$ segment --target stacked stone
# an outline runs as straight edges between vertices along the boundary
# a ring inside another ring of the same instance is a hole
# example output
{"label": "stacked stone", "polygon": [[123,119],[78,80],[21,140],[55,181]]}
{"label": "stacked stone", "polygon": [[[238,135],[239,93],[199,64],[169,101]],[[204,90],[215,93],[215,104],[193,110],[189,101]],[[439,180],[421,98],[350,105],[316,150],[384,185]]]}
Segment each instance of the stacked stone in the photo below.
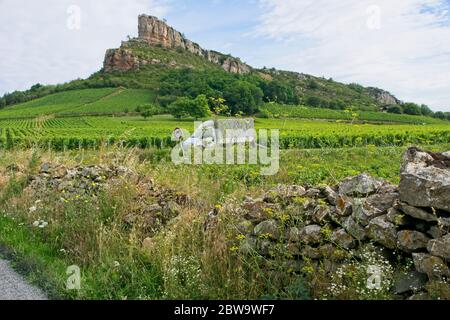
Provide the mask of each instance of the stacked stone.
{"label": "stacked stone", "polygon": [[[335,254],[336,250],[344,250],[350,253],[371,242],[386,251],[413,258],[415,270],[408,274],[409,280],[396,288],[396,293],[402,294],[424,286],[427,280],[445,280],[450,278],[448,263],[450,256],[450,153],[434,154],[411,148],[405,154],[401,172],[401,184],[397,186],[364,174],[346,179],[335,187],[306,188],[299,186],[279,186],[269,191],[260,199],[247,198],[242,205],[245,217],[239,227],[240,232],[246,237],[241,246],[241,251],[246,254],[255,253],[269,257],[272,247],[282,242],[299,261],[306,257],[310,259],[327,259]],[[289,212],[293,219],[301,221],[298,225],[285,228],[286,223],[273,212]]]}

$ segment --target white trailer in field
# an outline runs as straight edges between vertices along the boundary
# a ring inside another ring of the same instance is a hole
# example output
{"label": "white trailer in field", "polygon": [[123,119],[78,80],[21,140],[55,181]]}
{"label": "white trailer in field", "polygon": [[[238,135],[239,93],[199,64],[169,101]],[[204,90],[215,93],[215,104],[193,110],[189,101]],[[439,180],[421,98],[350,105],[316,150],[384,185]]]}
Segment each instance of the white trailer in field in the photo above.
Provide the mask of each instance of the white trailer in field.
{"label": "white trailer in field", "polygon": [[210,120],[202,123],[196,128],[194,133],[189,138],[184,137],[183,131],[179,128],[175,129],[173,133],[173,140],[176,141],[181,142],[181,146],[184,151],[192,147],[203,147],[201,148],[213,147],[219,145],[227,145],[248,144],[254,147],[256,144],[257,137],[253,119],[221,119],[219,120]]}

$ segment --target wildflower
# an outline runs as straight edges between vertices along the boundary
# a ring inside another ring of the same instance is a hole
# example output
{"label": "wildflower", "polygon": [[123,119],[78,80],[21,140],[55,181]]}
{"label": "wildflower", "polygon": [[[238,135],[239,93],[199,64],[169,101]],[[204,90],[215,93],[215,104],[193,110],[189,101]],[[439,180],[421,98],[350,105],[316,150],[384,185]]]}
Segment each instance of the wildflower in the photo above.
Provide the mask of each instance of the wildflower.
{"label": "wildflower", "polygon": [[44,228],[48,226],[48,222],[43,221],[39,226],[39,228],[43,229]]}
{"label": "wildflower", "polygon": [[115,268],[116,268],[120,267],[120,263],[118,261],[114,261],[113,264]]}
{"label": "wildflower", "polygon": [[33,213],[37,211],[37,207],[35,206],[33,206],[29,208],[29,213]]}
{"label": "wildflower", "polygon": [[33,222],[33,227],[39,228],[42,229],[48,226],[48,222],[47,222],[43,220],[38,220]]}
{"label": "wildflower", "polygon": [[235,238],[239,241],[241,241],[245,239],[246,237],[243,235],[239,235]]}

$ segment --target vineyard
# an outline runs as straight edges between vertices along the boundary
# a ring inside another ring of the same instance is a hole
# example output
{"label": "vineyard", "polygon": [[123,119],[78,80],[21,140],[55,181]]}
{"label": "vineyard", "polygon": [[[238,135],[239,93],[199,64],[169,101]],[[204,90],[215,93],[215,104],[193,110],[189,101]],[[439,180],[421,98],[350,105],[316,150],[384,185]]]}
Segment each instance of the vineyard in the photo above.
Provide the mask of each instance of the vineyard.
{"label": "vineyard", "polygon": [[[144,148],[153,147],[163,148],[172,145],[171,134],[174,128],[180,127],[192,132],[194,126],[193,121],[186,121],[176,120],[168,116],[158,116],[148,120],[138,117],[92,117],[58,118],[44,116],[34,119],[6,119],[0,120],[0,149],[24,148],[36,146],[58,150],[86,148],[95,148],[100,146],[120,143],[125,146]],[[411,144],[437,144],[450,142],[450,126],[445,124],[423,125],[407,125],[401,124],[393,125],[359,124],[291,119],[282,120],[278,119],[256,119],[256,129],[280,129],[280,146],[284,149],[306,148],[345,147],[373,145],[378,146],[401,146]]]}
{"label": "vineyard", "polygon": [[378,112],[366,111],[335,110],[319,108],[310,108],[302,106],[294,106],[269,103],[260,108],[262,116],[266,118],[291,118],[314,119],[342,120],[347,121],[362,121],[371,122],[423,124],[448,124],[448,121],[422,116],[417,116],[402,114],[397,114]]}
{"label": "vineyard", "polygon": [[150,90],[138,89],[108,88],[101,89],[71,90],[46,96],[29,102],[8,107],[0,111],[0,119],[11,119],[28,118],[51,115],[64,116],[93,115],[104,114],[109,115],[123,113],[134,112],[137,107],[153,102],[154,98],[154,94]]}

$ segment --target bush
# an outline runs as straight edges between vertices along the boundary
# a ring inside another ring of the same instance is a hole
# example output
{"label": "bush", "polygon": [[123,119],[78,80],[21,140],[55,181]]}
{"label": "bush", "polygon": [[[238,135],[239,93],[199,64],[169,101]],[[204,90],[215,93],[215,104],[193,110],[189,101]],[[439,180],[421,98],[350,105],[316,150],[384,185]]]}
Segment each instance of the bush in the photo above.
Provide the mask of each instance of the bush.
{"label": "bush", "polygon": [[425,116],[431,116],[433,115],[433,111],[426,105],[422,104],[420,107],[421,111],[421,114]]}
{"label": "bush", "polygon": [[298,98],[295,94],[293,88],[282,82],[277,80],[275,80],[263,85],[264,97],[265,101],[270,102],[274,102],[288,104],[294,104],[298,103]]}
{"label": "bush", "polygon": [[414,103],[405,103],[403,106],[403,111],[405,114],[414,115],[421,115],[421,107]]}
{"label": "bush", "polygon": [[446,117],[445,113],[440,111],[438,112],[436,112],[433,117],[439,119],[445,119]]}
{"label": "bush", "polygon": [[209,107],[208,100],[205,95],[200,95],[194,99],[187,97],[181,97],[179,98],[169,106],[169,111],[175,118],[179,119],[181,118],[192,117],[196,119],[202,118],[208,116],[210,113]]}
{"label": "bush", "polygon": [[317,82],[314,80],[312,79],[308,81],[308,88],[312,90],[315,90],[319,88],[319,86]]}
{"label": "bush", "polygon": [[263,94],[262,90],[255,85],[247,82],[242,81],[238,81],[238,82],[225,88],[224,93],[224,98],[229,104],[232,113],[235,114],[242,112],[249,115],[255,113],[263,101]]}
{"label": "bush", "polygon": [[314,96],[313,96],[306,98],[306,105],[316,108],[328,108],[329,106],[329,105],[328,101],[327,101],[322,98]]}
{"label": "bush", "polygon": [[393,106],[388,106],[387,108],[387,112],[389,113],[398,114],[402,114],[403,112],[403,110],[401,106],[399,105],[391,105]]}

